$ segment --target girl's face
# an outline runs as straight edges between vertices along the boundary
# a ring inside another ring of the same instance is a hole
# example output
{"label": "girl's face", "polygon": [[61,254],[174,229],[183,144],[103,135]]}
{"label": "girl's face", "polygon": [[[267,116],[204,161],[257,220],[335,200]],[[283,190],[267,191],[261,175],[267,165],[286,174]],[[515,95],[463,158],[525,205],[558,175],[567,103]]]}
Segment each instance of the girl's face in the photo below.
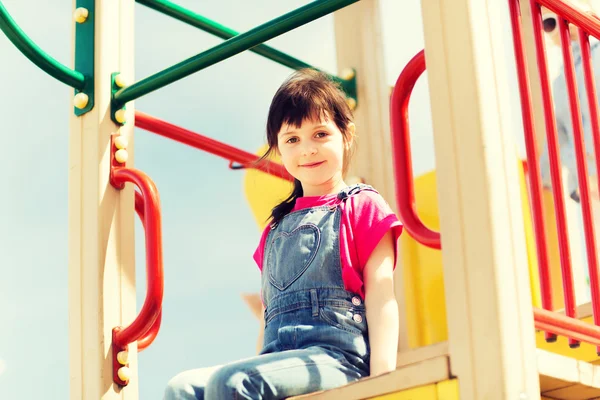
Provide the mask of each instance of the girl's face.
{"label": "girl's face", "polygon": [[[342,178],[344,166],[344,153],[350,146],[352,142],[344,140],[344,135],[332,120],[321,119],[314,121],[305,120],[299,128],[285,124],[281,128],[277,137],[278,150],[285,168],[291,175],[302,183],[303,191],[305,196],[317,196],[334,193],[345,186]],[[354,124],[350,124],[347,133],[350,138],[354,135]]]}

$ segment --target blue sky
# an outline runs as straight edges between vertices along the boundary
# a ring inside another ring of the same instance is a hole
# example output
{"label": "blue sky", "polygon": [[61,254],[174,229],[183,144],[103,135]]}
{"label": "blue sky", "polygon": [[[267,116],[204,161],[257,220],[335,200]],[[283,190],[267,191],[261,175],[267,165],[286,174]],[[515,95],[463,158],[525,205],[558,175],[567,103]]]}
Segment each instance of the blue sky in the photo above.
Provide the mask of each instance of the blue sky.
{"label": "blue sky", "polygon": [[[3,148],[0,164],[0,178],[3,183],[0,198],[0,320],[4,328],[0,333],[0,398],[64,400],[68,397],[67,201],[68,123],[72,90],[42,72],[17,51],[4,35],[0,35],[0,132]],[[260,235],[243,194],[243,171],[229,171],[226,161],[137,129],[135,133],[135,166],[151,176],[159,188],[162,203],[165,279],[163,322],[157,341],[139,356],[140,399],[159,399],[167,381],[179,371],[217,364],[254,355],[257,325],[240,299],[240,293],[259,290],[259,273],[251,257]],[[244,53],[135,101],[140,110],[254,153],[264,142],[264,127],[270,99],[290,70],[251,53]],[[135,37],[136,81],[219,43],[219,39],[136,4]],[[2,2],[30,38],[58,60],[70,66],[72,1],[52,0],[37,2],[33,13],[30,2],[7,0]],[[396,0],[384,0],[383,4],[385,49],[387,81],[391,86],[407,61],[423,47],[419,1],[404,2],[403,9]],[[241,1],[177,0],[179,4],[241,32],[302,5],[310,1],[253,0]],[[326,17],[273,40],[268,44],[328,71],[337,71],[332,17]],[[411,119],[415,174],[433,169],[433,149],[426,82],[420,81],[412,99]],[[136,222],[136,251],[138,287],[145,282],[143,236],[140,223]],[[138,291],[138,310],[145,293]]]}

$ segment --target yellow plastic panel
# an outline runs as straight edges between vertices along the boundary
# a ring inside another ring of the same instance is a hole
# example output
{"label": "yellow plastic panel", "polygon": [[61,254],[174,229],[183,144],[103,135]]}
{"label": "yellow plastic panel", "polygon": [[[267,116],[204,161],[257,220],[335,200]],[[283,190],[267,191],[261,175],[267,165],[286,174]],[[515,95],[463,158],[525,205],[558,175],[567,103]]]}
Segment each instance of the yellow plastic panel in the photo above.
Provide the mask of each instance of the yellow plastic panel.
{"label": "yellow plastic panel", "polygon": [[459,396],[458,379],[453,379],[433,384],[410,389],[395,393],[369,398],[371,400],[458,400]]}
{"label": "yellow plastic panel", "polygon": [[457,379],[454,379],[441,382],[436,385],[437,386],[438,400],[455,400],[459,399],[459,385]]}
{"label": "yellow plastic panel", "polygon": [[[409,344],[412,348],[429,345],[447,340],[447,331],[442,260],[440,251],[423,246],[416,242],[406,231],[401,237],[402,255],[402,264],[404,268],[404,275],[406,299],[409,339]],[[434,170],[414,179],[416,205],[419,217],[430,229],[439,230],[439,225],[436,176]]]}
{"label": "yellow plastic panel", "polygon": [[375,400],[438,400],[437,387],[436,383],[431,385],[423,386],[395,393],[369,398]]}
{"label": "yellow plastic panel", "polygon": [[[447,340],[447,331],[442,260],[440,251],[429,248],[419,244],[409,234],[403,234],[401,240],[406,299],[407,326],[409,334],[409,346],[413,348],[429,345]],[[414,179],[415,191],[415,201],[418,215],[425,225],[434,230],[439,230],[439,224],[436,176],[434,170]],[[524,217],[524,225],[532,294],[532,301],[534,305],[539,307],[540,303],[539,282],[537,260],[530,210],[528,202],[526,183],[521,160],[519,162],[520,186],[523,201]]]}
{"label": "yellow plastic panel", "polygon": [[[261,230],[266,226],[266,223],[271,214],[272,208],[288,197],[292,190],[293,186],[291,182],[268,174],[255,169],[247,169],[245,174],[244,183],[244,192],[249,205],[256,222]],[[268,147],[264,146],[256,153],[262,156],[266,151]],[[282,162],[276,154],[269,159],[274,162]]]}

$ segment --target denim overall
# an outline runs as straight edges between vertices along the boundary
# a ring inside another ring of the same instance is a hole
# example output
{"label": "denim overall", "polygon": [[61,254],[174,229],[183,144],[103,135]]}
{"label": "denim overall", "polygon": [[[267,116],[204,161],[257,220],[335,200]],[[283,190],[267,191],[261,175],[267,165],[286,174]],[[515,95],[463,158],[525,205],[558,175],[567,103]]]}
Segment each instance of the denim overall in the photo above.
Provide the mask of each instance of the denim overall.
{"label": "denim overall", "polygon": [[179,375],[170,382],[165,399],[205,399],[209,400],[242,399],[279,399],[338,387],[369,375],[369,348],[367,324],[364,304],[359,295],[344,289],[340,257],[339,230],[342,211],[339,205],[349,197],[363,190],[375,190],[365,184],[344,188],[338,195],[336,205],[307,208],[290,213],[271,228],[266,241],[262,275],[262,297],[266,307],[265,316],[264,346],[259,356],[225,365],[203,378],[191,371]]}

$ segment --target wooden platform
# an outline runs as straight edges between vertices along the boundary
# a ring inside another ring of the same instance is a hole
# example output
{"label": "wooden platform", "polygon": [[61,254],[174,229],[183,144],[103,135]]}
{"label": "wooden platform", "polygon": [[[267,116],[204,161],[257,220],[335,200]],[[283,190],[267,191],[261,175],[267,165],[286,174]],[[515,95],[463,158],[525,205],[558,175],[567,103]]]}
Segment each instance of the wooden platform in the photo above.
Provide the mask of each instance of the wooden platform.
{"label": "wooden platform", "polygon": [[[402,391],[421,386],[434,384],[456,378],[450,370],[450,362],[447,342],[441,343],[399,354],[397,370],[380,376],[367,378],[339,388],[291,398],[292,399],[333,400],[343,399],[348,400],[360,400]],[[543,350],[537,349],[537,358],[542,398],[550,400],[583,400],[600,399],[600,366],[595,365]]]}

